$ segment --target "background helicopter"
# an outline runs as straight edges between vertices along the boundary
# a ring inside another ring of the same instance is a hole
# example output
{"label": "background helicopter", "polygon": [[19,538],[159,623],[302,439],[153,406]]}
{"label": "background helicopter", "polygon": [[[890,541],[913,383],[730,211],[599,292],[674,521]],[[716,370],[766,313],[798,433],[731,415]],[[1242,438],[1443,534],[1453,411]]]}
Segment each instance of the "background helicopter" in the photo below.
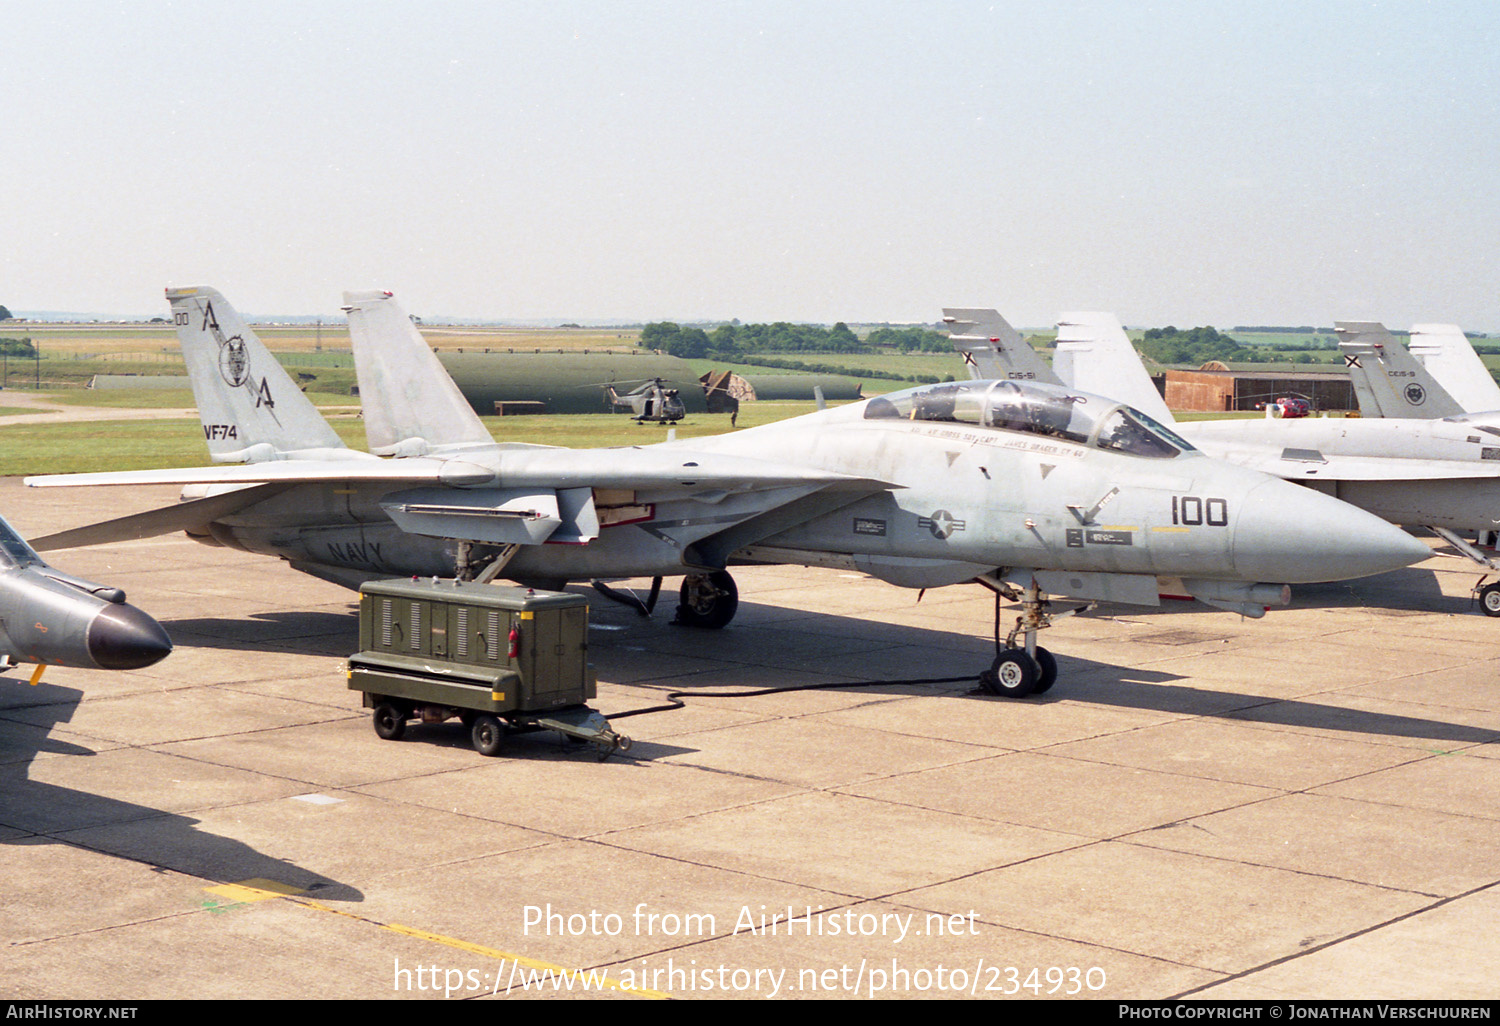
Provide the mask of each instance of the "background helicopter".
{"label": "background helicopter", "polygon": [[660,377],[644,380],[637,388],[623,395],[616,391],[615,384],[627,384],[631,382],[613,383],[602,383],[606,389],[607,398],[612,407],[630,409],[634,415],[632,419],[638,423],[652,422],[672,425],[685,417],[686,410],[678,389],[666,387]]}

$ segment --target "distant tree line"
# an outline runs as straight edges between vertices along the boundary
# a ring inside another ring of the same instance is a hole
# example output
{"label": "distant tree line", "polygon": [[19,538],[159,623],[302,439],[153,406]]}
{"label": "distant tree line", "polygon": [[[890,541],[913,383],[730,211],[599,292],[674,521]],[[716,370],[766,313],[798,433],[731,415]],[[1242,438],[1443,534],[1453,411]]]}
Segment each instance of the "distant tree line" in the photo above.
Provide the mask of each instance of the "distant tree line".
{"label": "distant tree line", "polygon": [[1251,348],[1252,353],[1257,349],[1267,349],[1278,352],[1283,351],[1305,351],[1309,350],[1328,351],[1334,351],[1338,349],[1338,341],[1332,337],[1324,339],[1304,340],[1261,344]]}
{"label": "distant tree line", "polygon": [[0,320],[12,319],[13,316],[6,306],[0,305]]}
{"label": "distant tree line", "polygon": [[[1338,350],[1335,339],[1246,346],[1211,327],[1200,327],[1188,330],[1169,327],[1147,330],[1136,348],[1158,363],[1197,365],[1214,360],[1226,363],[1250,364],[1284,362],[1311,364],[1326,362],[1313,355],[1312,351]],[[1295,350],[1294,356],[1279,355],[1285,350]]]}
{"label": "distant tree line", "polygon": [[826,353],[867,353],[872,351],[842,321],[829,328],[780,322],[769,324],[721,324],[711,332],[695,327],[686,328],[671,322],[654,322],[644,326],[639,340],[643,347],[662,351],[686,359],[715,357],[734,360],[746,354],[759,353],[821,352]]}
{"label": "distant tree line", "polygon": [[750,353],[771,352],[830,352],[859,353],[869,351],[843,322],[829,328],[780,322],[772,324],[722,324],[710,332],[694,327],[685,328],[672,322],[657,322],[645,325],[640,337],[642,347],[664,351],[671,355],[689,359],[712,357],[731,359]]}
{"label": "distant tree line", "polygon": [[903,353],[908,353],[916,351],[927,352],[950,353],[954,351],[951,341],[948,336],[932,330],[916,327],[893,328],[883,327],[870,332],[865,341],[867,345],[894,348]]}
{"label": "distant tree line", "polygon": [[0,338],[0,355],[11,357],[35,358],[37,354],[30,338]]}
{"label": "distant tree line", "polygon": [[883,327],[874,329],[863,342],[843,321],[829,328],[780,322],[765,324],[725,323],[709,331],[695,327],[686,327],[670,322],[652,322],[643,327],[640,338],[641,346],[684,358],[708,358],[737,359],[746,355],[769,353],[824,353],[867,354],[890,348],[902,352],[953,352],[948,336],[932,330],[916,327]]}
{"label": "distant tree line", "polygon": [[1257,362],[1253,351],[1212,327],[1198,327],[1191,329],[1178,329],[1174,325],[1163,328],[1148,329],[1138,345],[1139,350],[1159,364],[1200,364],[1213,360],[1225,362]]}

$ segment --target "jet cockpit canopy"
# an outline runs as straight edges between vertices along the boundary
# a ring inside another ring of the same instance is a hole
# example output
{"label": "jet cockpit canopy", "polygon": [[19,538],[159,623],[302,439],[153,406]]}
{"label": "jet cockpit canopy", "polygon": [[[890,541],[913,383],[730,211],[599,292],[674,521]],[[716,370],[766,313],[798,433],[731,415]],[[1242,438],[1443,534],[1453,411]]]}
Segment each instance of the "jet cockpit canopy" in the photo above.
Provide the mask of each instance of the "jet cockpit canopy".
{"label": "jet cockpit canopy", "polygon": [[1148,458],[1167,459],[1195,450],[1189,442],[1137,409],[1106,398],[1050,384],[1007,380],[954,382],[926,385],[869,400],[864,415],[866,419],[894,418],[928,422],[946,422],[1034,434]]}
{"label": "jet cockpit canopy", "polygon": [[31,546],[0,517],[0,569],[21,568],[44,563]]}

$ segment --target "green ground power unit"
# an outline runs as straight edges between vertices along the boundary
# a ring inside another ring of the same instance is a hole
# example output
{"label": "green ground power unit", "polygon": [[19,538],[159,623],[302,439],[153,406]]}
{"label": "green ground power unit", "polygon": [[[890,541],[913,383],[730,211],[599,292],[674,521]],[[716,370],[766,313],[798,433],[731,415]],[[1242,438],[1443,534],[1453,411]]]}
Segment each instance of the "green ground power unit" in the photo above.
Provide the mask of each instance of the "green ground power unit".
{"label": "green ground power unit", "polygon": [[584,703],[596,696],[596,681],[588,659],[588,602],[582,595],[432,578],[371,581],[361,586],[360,651],[348,661],[348,687],[363,692],[364,707],[374,709],[375,730],[383,739],[401,738],[410,719],[432,723],[458,716],[470,729],[475,747],[485,755],[498,754],[507,733],[533,729],[553,729],[612,751],[629,745]]}

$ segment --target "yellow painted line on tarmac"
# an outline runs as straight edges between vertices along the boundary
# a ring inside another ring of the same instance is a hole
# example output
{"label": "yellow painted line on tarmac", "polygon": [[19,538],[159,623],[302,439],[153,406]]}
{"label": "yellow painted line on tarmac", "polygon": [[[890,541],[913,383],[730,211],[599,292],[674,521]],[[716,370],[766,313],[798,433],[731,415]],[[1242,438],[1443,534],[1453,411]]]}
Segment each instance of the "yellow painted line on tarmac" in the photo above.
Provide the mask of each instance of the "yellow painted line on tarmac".
{"label": "yellow painted line on tarmac", "polygon": [[303,889],[263,878],[254,878],[235,884],[226,884],[204,889],[206,892],[240,903],[246,903],[296,895],[305,893]]}
{"label": "yellow painted line on tarmac", "polygon": [[662,992],[631,987],[610,978],[598,979],[590,974],[499,950],[397,924],[383,924],[384,928],[394,932],[448,946],[483,956],[522,965],[532,969],[549,972],[562,978],[655,999],[670,999],[671,995]]}
{"label": "yellow painted line on tarmac", "polygon": [[531,969],[550,973],[561,979],[653,999],[666,1000],[672,997],[668,993],[628,986],[616,980],[446,936],[394,923],[386,923],[340,910],[309,899],[298,899],[304,890],[263,878],[255,878],[237,883],[205,888],[206,892],[241,903],[288,897],[301,906],[357,920],[402,935],[443,945],[487,958],[510,962]]}

